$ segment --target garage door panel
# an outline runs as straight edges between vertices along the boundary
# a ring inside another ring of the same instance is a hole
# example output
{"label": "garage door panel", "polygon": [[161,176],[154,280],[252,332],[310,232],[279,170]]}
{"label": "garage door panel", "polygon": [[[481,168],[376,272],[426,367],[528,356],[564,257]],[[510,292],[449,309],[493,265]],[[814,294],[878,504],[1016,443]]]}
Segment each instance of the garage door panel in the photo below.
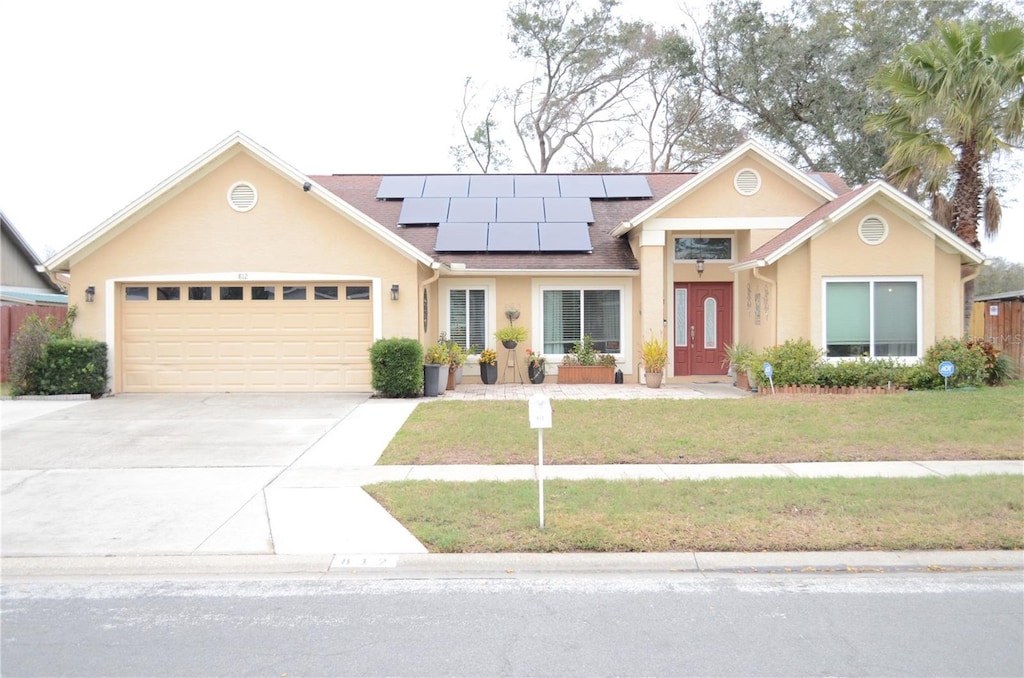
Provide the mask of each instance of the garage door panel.
{"label": "garage door panel", "polygon": [[246,284],[242,300],[220,300],[214,283],[214,299],[169,301],[156,299],[156,283],[150,287],[150,301],[125,301],[122,293],[119,308],[119,348],[122,388],[126,391],[154,392],[159,391],[366,391],[370,389],[368,349],[372,341],[372,304],[367,300],[318,299],[307,290],[307,299],[283,299],[283,286],[276,285],[275,300],[253,300]]}

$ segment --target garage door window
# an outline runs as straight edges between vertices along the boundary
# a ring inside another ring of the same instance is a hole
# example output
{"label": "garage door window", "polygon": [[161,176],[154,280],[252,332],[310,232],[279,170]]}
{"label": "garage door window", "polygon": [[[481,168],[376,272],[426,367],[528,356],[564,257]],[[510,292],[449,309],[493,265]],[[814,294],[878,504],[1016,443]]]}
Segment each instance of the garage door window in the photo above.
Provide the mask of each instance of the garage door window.
{"label": "garage door window", "polygon": [[219,297],[221,301],[239,301],[243,300],[243,287],[239,286],[221,286],[219,289]]}
{"label": "garage door window", "polygon": [[148,301],[149,297],[149,288],[147,287],[130,286],[125,288],[125,301]]}
{"label": "garage door window", "polygon": [[284,300],[306,300],[307,296],[307,290],[306,286],[284,286],[282,294]]}
{"label": "garage door window", "polygon": [[189,301],[207,301],[212,300],[212,287],[208,286],[189,286],[188,297]]}
{"label": "garage door window", "polygon": [[369,300],[370,296],[370,290],[369,286],[346,286],[346,300]]}
{"label": "garage door window", "polygon": [[157,288],[157,300],[164,301],[179,301],[181,297],[180,292],[180,287],[159,286]]}
{"label": "garage door window", "polygon": [[338,286],[315,286],[315,300],[338,300]]}
{"label": "garage door window", "polygon": [[275,286],[257,286],[253,285],[251,289],[251,300],[274,300],[275,296]]}

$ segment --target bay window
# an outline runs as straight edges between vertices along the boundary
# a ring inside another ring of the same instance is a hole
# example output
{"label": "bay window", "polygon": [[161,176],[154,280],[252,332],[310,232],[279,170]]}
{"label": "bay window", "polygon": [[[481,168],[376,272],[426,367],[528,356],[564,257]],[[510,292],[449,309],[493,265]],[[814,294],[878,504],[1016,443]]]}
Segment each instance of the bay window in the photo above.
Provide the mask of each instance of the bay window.
{"label": "bay window", "polygon": [[915,279],[895,278],[889,279],[825,280],[825,333],[824,344],[829,358],[857,357],[918,357],[921,344],[919,289],[919,281]]}

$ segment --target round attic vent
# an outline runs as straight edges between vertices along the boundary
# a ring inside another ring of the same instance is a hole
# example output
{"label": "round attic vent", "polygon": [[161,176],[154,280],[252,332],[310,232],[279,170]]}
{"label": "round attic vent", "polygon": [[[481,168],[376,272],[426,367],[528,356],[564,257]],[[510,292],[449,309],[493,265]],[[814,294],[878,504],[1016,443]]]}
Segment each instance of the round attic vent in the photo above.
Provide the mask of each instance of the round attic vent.
{"label": "round attic vent", "polygon": [[241,181],[235,183],[229,188],[227,196],[229,205],[235,210],[239,212],[246,212],[252,209],[255,205],[258,198],[256,190],[254,186],[247,182]]}
{"label": "round attic vent", "polygon": [[875,216],[870,216],[862,220],[859,226],[859,235],[862,241],[870,245],[876,245],[884,242],[888,234],[888,228],[886,222],[879,217]]}
{"label": "round attic vent", "polygon": [[747,196],[755,194],[761,188],[761,180],[759,175],[754,169],[744,169],[737,173],[734,179],[734,185],[737,191],[741,194]]}

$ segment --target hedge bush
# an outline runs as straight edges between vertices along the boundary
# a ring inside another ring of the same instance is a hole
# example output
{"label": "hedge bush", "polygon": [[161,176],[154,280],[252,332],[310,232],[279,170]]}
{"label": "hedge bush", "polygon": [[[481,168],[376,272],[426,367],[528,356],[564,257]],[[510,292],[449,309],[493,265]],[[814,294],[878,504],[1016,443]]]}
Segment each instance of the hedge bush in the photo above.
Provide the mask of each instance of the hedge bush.
{"label": "hedge bush", "polygon": [[944,388],[945,380],[938,372],[938,365],[944,361],[952,362],[957,370],[948,381],[949,387],[978,387],[986,384],[988,375],[986,351],[981,345],[949,337],[937,341],[926,353],[922,361],[913,367],[910,374],[910,387],[916,389],[935,389]]}
{"label": "hedge bush", "polygon": [[52,316],[41,316],[34,314],[27,317],[12,338],[8,356],[9,366],[8,381],[12,395],[40,395],[40,371],[47,344],[56,339],[72,339],[72,325],[77,314],[77,306],[71,306],[63,322]]}
{"label": "hedge bush", "polygon": [[38,385],[37,392],[42,395],[65,394],[89,394],[95,397],[102,395],[106,389],[107,359],[107,344],[91,339],[52,339],[44,348],[43,355],[37,366]]}
{"label": "hedge bush", "polygon": [[418,340],[401,338],[379,339],[370,347],[370,357],[372,376],[372,387],[381,397],[392,398],[414,397],[422,394],[424,377],[423,362],[424,348]]}

